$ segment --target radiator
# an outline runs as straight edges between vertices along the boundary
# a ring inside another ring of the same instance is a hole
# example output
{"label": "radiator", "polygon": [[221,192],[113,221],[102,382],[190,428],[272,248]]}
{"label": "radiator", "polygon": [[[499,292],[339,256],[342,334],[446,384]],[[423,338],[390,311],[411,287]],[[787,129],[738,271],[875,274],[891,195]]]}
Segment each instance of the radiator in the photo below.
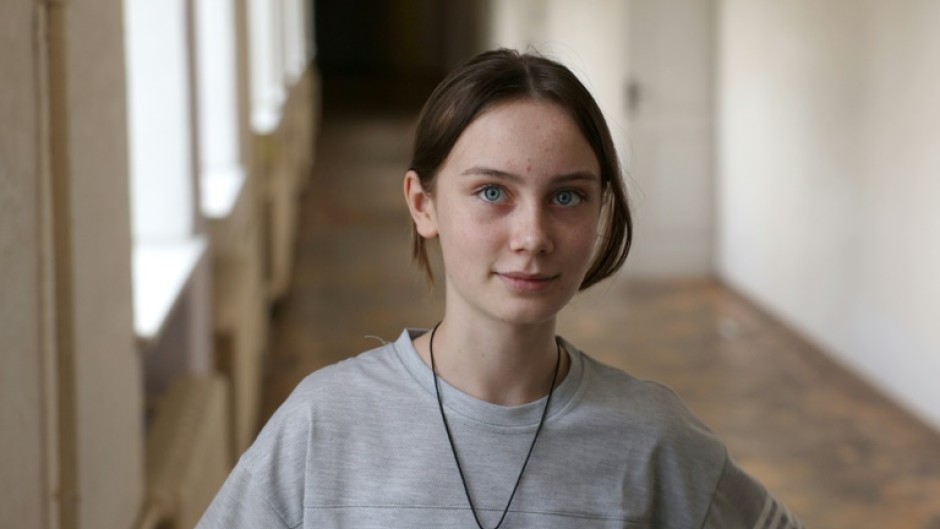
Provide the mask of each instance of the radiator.
{"label": "radiator", "polygon": [[147,437],[146,458],[147,491],[138,529],[192,529],[201,516],[229,473],[231,461],[229,433],[228,384],[222,376],[184,376],[176,379],[156,407],[154,419]]}

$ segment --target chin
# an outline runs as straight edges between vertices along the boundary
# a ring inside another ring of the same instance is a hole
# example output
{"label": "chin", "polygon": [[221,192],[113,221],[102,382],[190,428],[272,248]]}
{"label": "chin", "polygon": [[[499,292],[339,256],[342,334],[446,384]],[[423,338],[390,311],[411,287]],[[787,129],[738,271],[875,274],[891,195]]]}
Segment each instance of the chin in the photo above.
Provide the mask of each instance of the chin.
{"label": "chin", "polygon": [[536,304],[532,303],[518,303],[522,306],[507,307],[496,315],[497,319],[515,325],[536,325],[545,323],[554,320],[564,305],[540,303]]}

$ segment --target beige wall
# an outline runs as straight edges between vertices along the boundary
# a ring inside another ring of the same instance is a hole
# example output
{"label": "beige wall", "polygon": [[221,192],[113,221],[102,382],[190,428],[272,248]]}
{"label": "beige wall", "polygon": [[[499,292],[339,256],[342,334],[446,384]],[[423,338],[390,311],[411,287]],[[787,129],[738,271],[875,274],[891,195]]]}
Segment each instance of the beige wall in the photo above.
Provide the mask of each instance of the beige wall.
{"label": "beige wall", "polygon": [[[131,317],[130,255],[121,9],[120,0],[91,0],[65,4],[62,32],[51,27],[53,18],[36,1],[4,1],[0,9],[0,67],[5,74],[0,89],[0,286],[0,426],[0,527],[37,528],[58,527],[57,494],[60,468],[75,468],[73,488],[66,478],[64,502],[76,497],[75,526],[82,528],[128,529],[138,516],[143,483],[143,413],[140,366],[134,341]],[[48,68],[59,43],[64,43],[63,69]],[[54,123],[64,124],[55,135],[47,135]],[[72,434],[64,434],[70,422],[76,425]],[[60,163],[52,164],[51,153],[58,153]],[[62,368],[71,362],[75,370]]]}
{"label": "beige wall", "polygon": [[936,323],[940,308],[940,208],[936,197],[940,196],[940,107],[937,103],[940,83],[940,3],[911,0],[889,2],[851,0],[776,2],[725,0],[721,3],[719,96],[720,134],[719,167],[720,239],[717,264],[722,276],[940,429],[940,387],[935,381],[940,369],[940,327]]}
{"label": "beige wall", "polygon": [[68,60],[69,156],[72,203],[72,268],[74,275],[74,341],[76,364],[76,402],[80,496],[79,528],[122,529],[130,527],[137,515],[143,491],[143,398],[140,361],[135,343],[132,315],[129,202],[122,17],[121,0],[85,0],[68,4]]}
{"label": "beige wall", "polygon": [[41,275],[39,204],[40,199],[38,87],[35,80],[33,2],[29,0],[6,0],[0,6],[0,70],[4,74],[0,86],[0,231],[0,382],[0,527],[44,528],[44,490],[43,375],[40,351],[47,326],[43,318]]}

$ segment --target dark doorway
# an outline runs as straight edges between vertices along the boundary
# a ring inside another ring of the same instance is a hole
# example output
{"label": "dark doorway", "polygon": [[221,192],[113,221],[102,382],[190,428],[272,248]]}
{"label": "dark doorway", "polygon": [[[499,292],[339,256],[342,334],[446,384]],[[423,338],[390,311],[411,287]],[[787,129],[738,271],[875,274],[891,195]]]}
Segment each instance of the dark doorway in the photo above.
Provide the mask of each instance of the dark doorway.
{"label": "dark doorway", "polygon": [[413,110],[421,105],[435,85],[450,70],[480,50],[481,39],[482,3],[475,0],[315,0],[315,33],[317,52],[317,65],[323,77],[323,101],[325,113],[340,112]]}

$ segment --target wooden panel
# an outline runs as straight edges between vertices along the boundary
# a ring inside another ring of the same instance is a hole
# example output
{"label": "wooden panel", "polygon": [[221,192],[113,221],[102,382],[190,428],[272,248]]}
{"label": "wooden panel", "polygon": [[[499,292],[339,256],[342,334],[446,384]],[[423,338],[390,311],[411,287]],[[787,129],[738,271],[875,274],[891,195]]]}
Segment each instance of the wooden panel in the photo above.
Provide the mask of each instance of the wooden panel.
{"label": "wooden panel", "polygon": [[222,377],[183,376],[175,380],[167,393],[156,406],[156,417],[147,438],[147,498],[140,528],[166,527],[161,522],[180,529],[193,527],[206,509],[227,475],[232,465],[226,433],[228,424],[227,385]]}

